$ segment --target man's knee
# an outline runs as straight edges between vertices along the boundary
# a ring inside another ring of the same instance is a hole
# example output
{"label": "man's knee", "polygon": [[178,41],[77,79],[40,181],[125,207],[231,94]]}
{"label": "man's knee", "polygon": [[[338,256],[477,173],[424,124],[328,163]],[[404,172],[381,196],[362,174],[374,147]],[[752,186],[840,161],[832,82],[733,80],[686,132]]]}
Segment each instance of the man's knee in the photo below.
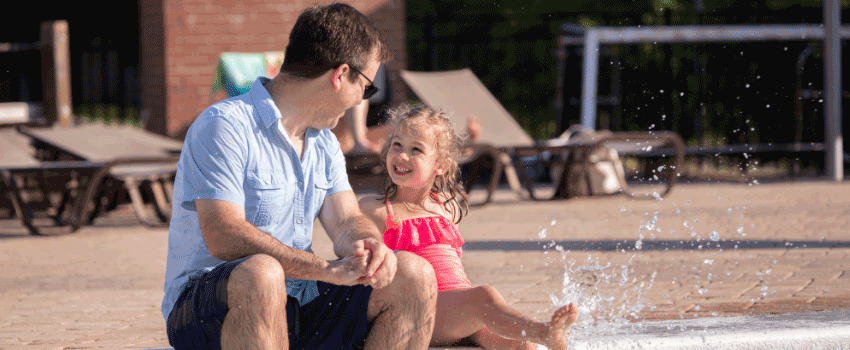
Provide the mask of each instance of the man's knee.
{"label": "man's knee", "polygon": [[397,270],[395,278],[400,283],[416,286],[424,291],[435,292],[437,287],[434,269],[428,261],[417,255],[409,252],[402,251],[397,253]]}
{"label": "man's knee", "polygon": [[269,302],[273,300],[277,300],[285,303],[286,299],[285,287],[285,276],[283,268],[278,261],[269,255],[261,254],[257,254],[247,258],[238,265],[233,271],[228,282],[228,303],[231,304],[243,302],[250,300]]}

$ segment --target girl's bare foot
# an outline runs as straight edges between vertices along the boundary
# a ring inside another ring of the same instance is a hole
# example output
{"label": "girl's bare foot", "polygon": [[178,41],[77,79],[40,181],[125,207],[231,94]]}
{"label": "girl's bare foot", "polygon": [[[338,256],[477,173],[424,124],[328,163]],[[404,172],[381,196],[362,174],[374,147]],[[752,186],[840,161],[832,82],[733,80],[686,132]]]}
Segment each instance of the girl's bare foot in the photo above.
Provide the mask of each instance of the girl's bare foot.
{"label": "girl's bare foot", "polygon": [[578,315],[577,307],[572,302],[570,304],[561,308],[555,312],[549,324],[549,333],[547,342],[544,345],[551,350],[566,350],[568,344],[567,335],[568,329],[576,322]]}

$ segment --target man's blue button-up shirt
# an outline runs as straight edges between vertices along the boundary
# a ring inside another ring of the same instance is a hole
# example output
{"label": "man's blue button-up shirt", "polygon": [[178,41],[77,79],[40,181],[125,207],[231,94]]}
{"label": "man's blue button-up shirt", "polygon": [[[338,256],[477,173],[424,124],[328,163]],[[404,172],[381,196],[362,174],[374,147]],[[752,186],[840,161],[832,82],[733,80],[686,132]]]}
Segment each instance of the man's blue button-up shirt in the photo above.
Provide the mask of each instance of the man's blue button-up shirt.
{"label": "man's blue button-up shirt", "polygon": [[[210,254],[202,236],[194,201],[198,199],[213,199],[231,202],[245,208],[246,220],[286,245],[300,250],[311,251],[313,225],[326,195],[351,189],[346,172],[344,156],[334,135],[327,129],[319,130],[308,128],[304,139],[303,154],[300,159],[280,121],[282,113],[275,105],[264,85],[269,79],[259,78],[248,93],[219,102],[206,109],[196,120],[188,131],[179,161],[173,196],[173,209],[169,232],[167,264],[162,307],[163,316],[167,320],[173,306],[189,279],[198,277],[223,262]],[[303,304],[316,296],[315,281],[287,279],[286,286],[288,294],[296,298]]]}

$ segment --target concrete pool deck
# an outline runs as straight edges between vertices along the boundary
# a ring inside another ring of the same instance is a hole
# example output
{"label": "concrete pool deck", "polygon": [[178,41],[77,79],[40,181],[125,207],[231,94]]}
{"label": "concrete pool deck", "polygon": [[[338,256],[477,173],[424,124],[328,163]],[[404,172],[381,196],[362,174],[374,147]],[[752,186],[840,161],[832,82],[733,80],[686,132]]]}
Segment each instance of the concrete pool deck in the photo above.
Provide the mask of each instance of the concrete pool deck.
{"label": "concrete pool deck", "polygon": [[[483,208],[473,208],[459,226],[466,240],[463,262],[473,284],[493,284],[511,305],[535,319],[546,320],[553,311],[553,301],[576,301],[583,315],[572,333],[575,348],[590,348],[606,337],[635,342],[632,347],[669,328],[667,335],[660,335],[670,348],[721,349],[723,342],[743,335],[756,339],[757,328],[737,326],[735,322],[763,325],[764,334],[784,335],[824,345],[824,341],[842,341],[838,346],[812,346],[808,348],[848,348],[847,310],[850,310],[850,182],[800,181],[767,184],[682,184],[661,201],[630,201],[624,195],[543,202],[520,201],[512,192],[499,191],[493,203]],[[159,311],[165,264],[167,229],[150,229],[136,224],[130,211],[118,211],[73,234],[53,237],[29,237],[16,220],[0,220],[0,349],[69,349],[168,348],[163,321]],[[330,258],[327,240],[319,225],[314,243],[317,254]],[[675,324],[714,324],[698,335],[694,326],[675,334]],[[608,324],[612,320],[627,324],[613,330],[598,329],[593,323]],[[663,348],[661,343],[642,343],[650,348]],[[790,323],[787,329],[769,324]],[[810,329],[820,337],[795,329]]]}

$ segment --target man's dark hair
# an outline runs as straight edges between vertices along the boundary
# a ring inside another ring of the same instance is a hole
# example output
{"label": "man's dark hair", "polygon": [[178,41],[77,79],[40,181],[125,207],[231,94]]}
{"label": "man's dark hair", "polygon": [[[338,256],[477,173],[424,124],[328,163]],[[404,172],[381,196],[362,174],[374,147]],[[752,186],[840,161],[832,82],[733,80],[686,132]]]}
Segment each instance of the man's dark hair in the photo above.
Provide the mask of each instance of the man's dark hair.
{"label": "man's dark hair", "polygon": [[[325,6],[312,6],[303,11],[293,27],[285,53],[281,71],[293,76],[304,78],[314,78],[345,63],[362,72],[371,56],[372,51],[377,47],[379,61],[383,62],[389,59],[389,52],[384,37],[372,21],[350,5],[338,3]],[[348,78],[353,81],[357,76],[357,72],[351,71]]]}

